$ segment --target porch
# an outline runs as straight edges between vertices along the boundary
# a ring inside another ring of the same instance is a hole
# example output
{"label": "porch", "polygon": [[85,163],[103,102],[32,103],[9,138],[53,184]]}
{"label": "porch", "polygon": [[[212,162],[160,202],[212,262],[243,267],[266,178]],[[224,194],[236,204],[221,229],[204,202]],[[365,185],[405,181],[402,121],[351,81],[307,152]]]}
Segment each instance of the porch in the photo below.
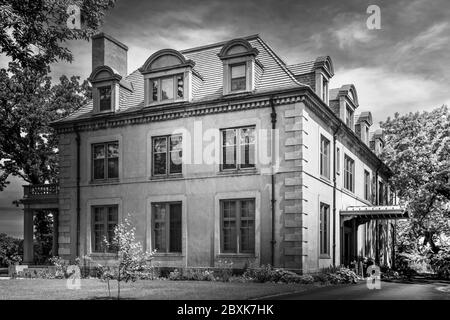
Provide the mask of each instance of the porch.
{"label": "porch", "polygon": [[23,247],[24,245],[23,264],[33,264],[34,260],[34,215],[37,210],[48,210],[52,211],[53,217],[53,239],[52,252],[58,252],[58,241],[57,237],[58,233],[58,204],[59,184],[41,184],[39,185],[23,185],[24,193],[22,201],[24,208],[24,240]]}
{"label": "porch", "polygon": [[[356,207],[349,207],[345,210],[340,210],[341,246],[341,262],[348,266],[353,261],[358,260],[358,249],[360,244],[365,246],[369,240],[368,234],[364,232],[363,243],[358,243],[358,227],[369,222],[374,222],[371,226],[373,230],[369,230],[374,237],[370,239],[371,245],[375,248],[374,256],[375,264],[380,265],[380,253],[389,251],[386,247],[391,247],[390,257],[391,261],[395,261],[395,225],[392,225],[391,233],[387,236],[382,236],[383,232],[383,227],[382,222],[389,222],[408,218],[408,212],[403,208],[399,206],[358,206]],[[389,257],[384,256],[385,260]]]}

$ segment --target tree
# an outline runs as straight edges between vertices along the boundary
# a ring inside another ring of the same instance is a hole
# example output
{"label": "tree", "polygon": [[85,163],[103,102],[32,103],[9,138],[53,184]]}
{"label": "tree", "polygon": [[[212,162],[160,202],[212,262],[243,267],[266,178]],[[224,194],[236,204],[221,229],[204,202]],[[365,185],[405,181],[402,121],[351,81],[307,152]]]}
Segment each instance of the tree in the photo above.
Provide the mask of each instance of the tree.
{"label": "tree", "polygon": [[[450,208],[450,116],[447,106],[443,106],[430,112],[412,113],[400,116],[397,112],[393,119],[389,118],[380,124],[384,131],[386,144],[381,157],[394,173],[391,182],[398,194],[400,199],[406,204],[412,216],[403,234],[412,241],[423,240],[422,246],[429,245],[434,254],[438,253],[441,247],[443,239],[450,234],[449,226]],[[407,247],[412,247],[409,242]]]}
{"label": "tree", "polygon": [[45,72],[22,68],[16,63],[10,63],[8,71],[4,69],[0,69],[0,118],[2,122],[0,128],[0,173],[0,192],[6,187],[8,175],[18,176],[30,184],[38,184],[46,182],[57,182],[58,167],[57,137],[53,129],[49,127],[49,123],[67,115],[85,104],[90,95],[90,91],[87,81],[80,85],[79,78],[74,76],[69,79],[65,76],[61,76],[59,84],[52,86],[51,79]]}
{"label": "tree", "polygon": [[[12,58],[13,62],[18,62],[21,67],[46,72],[48,65],[59,60],[71,62],[73,58],[71,52],[67,49],[66,41],[80,39],[88,40],[102,24],[105,12],[114,6],[115,0],[75,0],[71,1],[65,0],[0,0],[0,52]],[[76,5],[80,10],[80,28],[69,28],[67,23],[69,19],[73,19],[69,5]]]}
{"label": "tree", "polygon": [[[115,227],[113,239],[110,243],[105,239],[105,245],[109,248],[117,251],[118,265],[114,268],[113,277],[117,280],[118,288],[118,299],[120,299],[120,282],[123,281],[127,282],[139,279],[140,272],[146,270],[148,261],[150,261],[155,252],[148,252],[144,250],[141,242],[136,240],[135,234],[136,228],[132,222],[132,217],[129,213],[124,219],[122,223],[119,224]],[[107,280],[109,281],[111,272],[108,272]]]}

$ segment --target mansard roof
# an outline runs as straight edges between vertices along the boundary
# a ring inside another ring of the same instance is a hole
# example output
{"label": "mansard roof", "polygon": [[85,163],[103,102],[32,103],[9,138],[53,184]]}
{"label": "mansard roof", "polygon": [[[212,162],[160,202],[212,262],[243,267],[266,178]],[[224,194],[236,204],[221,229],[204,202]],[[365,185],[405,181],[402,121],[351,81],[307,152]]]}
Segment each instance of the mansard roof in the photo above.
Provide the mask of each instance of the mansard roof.
{"label": "mansard roof", "polygon": [[[252,35],[238,40],[226,41],[205,46],[178,51],[170,49],[161,50],[156,52],[144,63],[142,68],[136,70],[123,79],[132,85],[133,91],[120,89],[119,93],[120,99],[120,110],[115,113],[120,114],[134,111],[144,108],[144,79],[142,71],[146,71],[157,58],[164,54],[170,54],[175,58],[179,59],[181,63],[189,63],[193,66],[193,71],[201,80],[200,85],[193,86],[192,99],[192,103],[203,101],[216,100],[222,98],[223,88],[223,64],[219,56],[223,48],[229,48],[233,45],[247,43],[251,46],[252,53],[256,54],[255,59],[259,66],[261,66],[261,72],[255,74],[256,80],[254,94],[286,89],[299,88],[306,86],[296,80],[293,74],[288,68],[286,64],[270,47],[259,35]],[[56,122],[67,122],[90,118],[93,114],[93,105],[91,100],[85,105],[67,117]]]}

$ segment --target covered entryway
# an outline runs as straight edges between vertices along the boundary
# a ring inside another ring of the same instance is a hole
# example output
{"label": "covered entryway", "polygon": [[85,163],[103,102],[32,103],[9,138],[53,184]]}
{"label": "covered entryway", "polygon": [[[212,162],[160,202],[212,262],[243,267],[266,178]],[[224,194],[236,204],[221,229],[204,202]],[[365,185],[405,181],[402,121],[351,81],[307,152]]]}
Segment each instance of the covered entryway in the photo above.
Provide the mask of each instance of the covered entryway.
{"label": "covered entryway", "polygon": [[[379,233],[379,228],[378,221],[389,220],[404,219],[408,218],[408,214],[406,210],[399,206],[357,206],[353,207],[349,207],[345,210],[340,210],[341,244],[341,264],[349,266],[351,262],[357,260],[358,256],[357,252],[358,244],[358,226],[366,223],[370,221],[376,221],[376,234],[375,245],[376,249],[375,256],[375,260],[379,260],[380,253],[382,244],[378,235]],[[394,241],[395,237],[391,239]]]}
{"label": "covered entryway", "polygon": [[23,247],[24,245],[23,264],[31,265],[34,261],[34,215],[37,210],[47,210],[52,212],[53,218],[53,241],[52,252],[57,256],[58,248],[58,195],[59,187],[55,184],[43,184],[41,185],[28,185],[24,186],[24,196],[22,200],[22,203],[24,207],[24,240]]}

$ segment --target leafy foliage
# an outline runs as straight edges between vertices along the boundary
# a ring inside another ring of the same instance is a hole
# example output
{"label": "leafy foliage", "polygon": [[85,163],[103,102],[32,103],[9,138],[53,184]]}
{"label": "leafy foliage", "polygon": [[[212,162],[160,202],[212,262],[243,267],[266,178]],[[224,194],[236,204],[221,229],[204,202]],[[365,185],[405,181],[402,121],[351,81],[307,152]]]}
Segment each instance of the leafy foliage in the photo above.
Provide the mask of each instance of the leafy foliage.
{"label": "leafy foliage", "polygon": [[74,76],[69,79],[65,76],[61,77],[59,83],[52,86],[50,77],[43,72],[39,72],[29,69],[23,69],[16,63],[10,63],[8,72],[4,69],[0,69],[0,117],[2,121],[0,128],[0,159],[4,159],[0,164],[0,192],[6,187],[8,175],[18,176],[31,184],[37,184],[47,182],[56,182],[58,170],[57,137],[53,129],[49,127],[49,123],[67,115],[85,104],[90,94],[90,90],[86,81],[80,85],[79,78]]}
{"label": "leafy foliage", "polygon": [[11,237],[4,233],[0,233],[0,267],[6,267],[10,265],[14,265],[16,263],[20,263],[22,259],[21,257],[23,253],[23,240]]}
{"label": "leafy foliage", "polygon": [[429,245],[433,253],[439,253],[442,235],[450,236],[450,230],[448,221],[449,217],[450,185],[450,114],[447,106],[443,106],[430,112],[412,113],[401,116],[397,113],[393,119],[389,118],[380,124],[385,133],[386,145],[381,156],[384,161],[394,172],[391,182],[397,191],[400,198],[407,206],[412,217],[402,228],[399,239],[399,245],[401,250],[409,251],[418,250],[418,240],[423,241],[422,245]]}
{"label": "leafy foliage", "polygon": [[[66,45],[66,41],[80,39],[88,40],[102,24],[105,12],[114,6],[115,0],[82,0],[77,1],[57,0],[0,0],[0,52],[9,56],[23,68],[47,72],[48,65],[59,60],[72,61],[73,57]],[[81,18],[81,29],[71,29],[67,27],[67,21],[69,17],[68,8],[69,4],[75,4],[80,8]]]}

